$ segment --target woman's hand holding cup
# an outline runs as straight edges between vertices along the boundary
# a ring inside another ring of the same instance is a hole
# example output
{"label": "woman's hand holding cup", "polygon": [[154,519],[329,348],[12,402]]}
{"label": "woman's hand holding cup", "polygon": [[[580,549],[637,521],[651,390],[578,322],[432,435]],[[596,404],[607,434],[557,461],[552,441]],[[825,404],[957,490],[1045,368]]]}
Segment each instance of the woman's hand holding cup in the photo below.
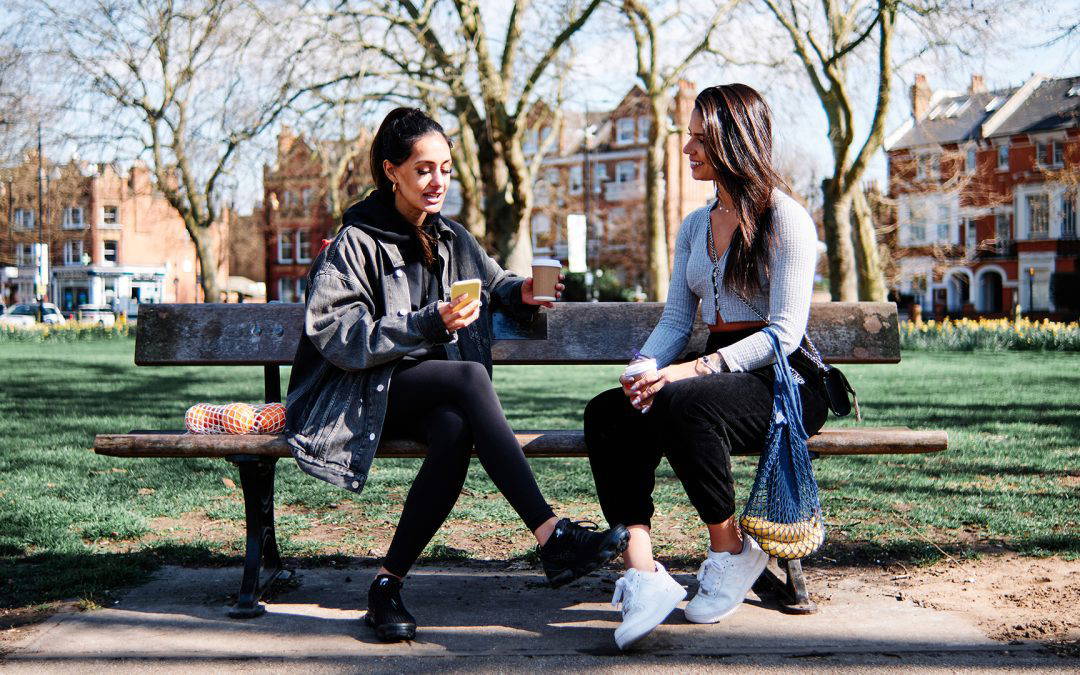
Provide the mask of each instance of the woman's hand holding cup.
{"label": "woman's hand holding cup", "polygon": [[477,299],[469,300],[469,294],[463,294],[454,298],[449,302],[438,302],[438,311],[448,332],[455,332],[473,323],[480,316],[481,300]]}
{"label": "woman's hand holding cup", "polygon": [[634,407],[642,412],[647,412],[651,403],[651,396],[648,401],[643,400],[634,385],[639,382],[654,382],[657,377],[657,364],[655,359],[649,358],[642,358],[634,361],[629,364],[620,378],[624,394],[631,398],[631,403]]}

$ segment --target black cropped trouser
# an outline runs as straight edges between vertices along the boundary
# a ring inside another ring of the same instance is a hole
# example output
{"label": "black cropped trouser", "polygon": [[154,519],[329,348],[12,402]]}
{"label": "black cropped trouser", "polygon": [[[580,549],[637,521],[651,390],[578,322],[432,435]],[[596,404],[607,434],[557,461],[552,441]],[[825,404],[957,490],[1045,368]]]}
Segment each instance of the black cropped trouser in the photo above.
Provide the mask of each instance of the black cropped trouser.
{"label": "black cropped trouser", "polygon": [[[773,365],[747,372],[710,374],[669,383],[655,395],[651,409],[644,414],[634,408],[620,387],[603,392],[589,402],[584,415],[585,438],[600,505],[609,524],[650,526],[654,508],[651,496],[655,482],[655,470],[665,455],[704,524],[718,524],[735,514],[734,485],[730,455],[761,450],[771,421],[773,395]],[[806,432],[814,435],[826,421],[827,406],[812,364],[798,353],[791,358],[792,365],[808,383],[800,387]],[[712,334],[706,350],[712,352],[749,334],[743,332]]]}
{"label": "black cropped trouser", "polygon": [[484,366],[473,362],[438,360],[403,360],[392,375],[383,433],[384,438],[407,438],[427,443],[427,454],[409,490],[398,525],[384,561],[384,566],[395,575],[404,576],[450,513],[464,485],[473,448],[482,467],[531,531],[555,515],[538,488],[530,466],[503,412],[492,382]]}

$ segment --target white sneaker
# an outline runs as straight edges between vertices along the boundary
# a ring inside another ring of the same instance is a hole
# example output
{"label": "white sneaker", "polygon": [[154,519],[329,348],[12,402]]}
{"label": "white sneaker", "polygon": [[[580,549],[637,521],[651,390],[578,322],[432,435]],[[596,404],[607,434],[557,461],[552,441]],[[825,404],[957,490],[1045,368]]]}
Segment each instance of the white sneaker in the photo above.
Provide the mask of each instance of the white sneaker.
{"label": "white sneaker", "polygon": [[769,557],[751,536],[743,535],[743,550],[738,554],[709,552],[705,561],[701,564],[697,576],[699,588],[697,593],[688,604],[685,610],[686,619],[695,623],[714,623],[728,616],[738,609],[747,594],[766,566]]}
{"label": "white sneaker", "polygon": [[620,649],[626,649],[650,632],[666,618],[686,596],[686,590],[668,574],[662,565],[656,562],[656,572],[646,573],[633,569],[627,570],[617,582],[612,601],[612,605],[618,605],[621,601],[622,623],[614,632],[615,641]]}

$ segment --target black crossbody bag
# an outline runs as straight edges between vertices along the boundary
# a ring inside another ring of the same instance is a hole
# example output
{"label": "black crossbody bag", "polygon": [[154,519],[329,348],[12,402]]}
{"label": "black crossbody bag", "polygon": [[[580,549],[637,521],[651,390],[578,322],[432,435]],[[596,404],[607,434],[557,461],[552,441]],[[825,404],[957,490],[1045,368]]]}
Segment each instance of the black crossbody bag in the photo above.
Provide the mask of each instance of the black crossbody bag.
{"label": "black crossbody bag", "polygon": [[[851,413],[853,406],[855,411],[856,421],[862,421],[857,395],[854,389],[845,376],[838,368],[830,366],[824,363],[817,349],[809,338],[808,334],[804,332],[804,337],[798,348],[816,367],[829,409],[835,416],[844,417]],[[744,298],[740,293],[736,292],[737,296],[743,304],[762,320],[768,323],[768,319]]]}

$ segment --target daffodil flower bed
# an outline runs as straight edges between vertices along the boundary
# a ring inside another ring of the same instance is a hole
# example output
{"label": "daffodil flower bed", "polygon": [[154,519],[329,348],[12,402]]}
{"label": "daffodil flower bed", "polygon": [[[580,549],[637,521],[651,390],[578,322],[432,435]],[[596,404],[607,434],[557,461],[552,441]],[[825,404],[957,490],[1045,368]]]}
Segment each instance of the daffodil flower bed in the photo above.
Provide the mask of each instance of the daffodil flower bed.
{"label": "daffodil flower bed", "polygon": [[1080,351],[1080,322],[1052,322],[1048,320],[974,319],[963,318],[958,320],[903,321],[899,325],[901,349],[951,351],[1058,351],[1063,352]]}

